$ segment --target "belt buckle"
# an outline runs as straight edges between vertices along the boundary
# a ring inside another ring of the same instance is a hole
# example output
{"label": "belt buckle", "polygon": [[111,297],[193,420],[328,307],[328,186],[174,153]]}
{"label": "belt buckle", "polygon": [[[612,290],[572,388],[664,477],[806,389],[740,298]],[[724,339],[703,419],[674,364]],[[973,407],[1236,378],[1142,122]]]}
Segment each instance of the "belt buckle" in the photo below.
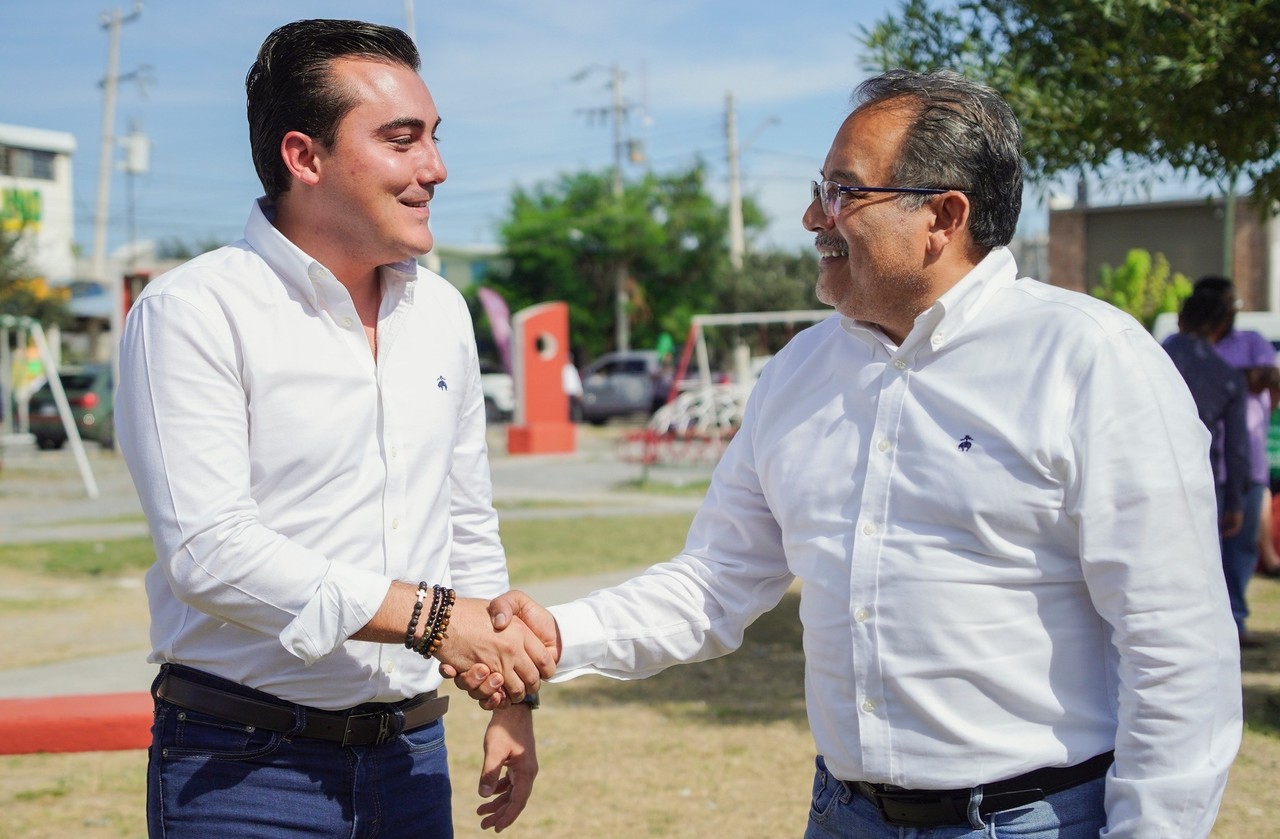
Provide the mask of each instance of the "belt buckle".
{"label": "belt buckle", "polygon": [[390,739],[392,727],[390,723],[391,712],[373,712],[362,714],[351,714],[346,717],[341,746],[346,747],[352,744],[351,740],[352,734],[352,722],[358,720],[372,720],[376,719],[378,723],[377,736],[371,745],[381,745]]}
{"label": "belt buckle", "polygon": [[880,812],[881,817],[887,824],[898,827],[919,828],[934,828],[948,825],[965,823],[967,814],[960,809],[956,798],[951,795],[925,791],[876,789],[873,785],[875,793],[875,803]]}

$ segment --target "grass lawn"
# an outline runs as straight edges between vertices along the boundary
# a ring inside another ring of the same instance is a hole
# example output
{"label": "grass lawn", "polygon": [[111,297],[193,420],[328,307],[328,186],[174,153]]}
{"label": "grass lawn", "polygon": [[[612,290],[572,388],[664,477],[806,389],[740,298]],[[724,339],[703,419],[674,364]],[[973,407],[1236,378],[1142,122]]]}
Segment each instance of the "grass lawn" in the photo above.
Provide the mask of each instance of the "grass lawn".
{"label": "grass lawn", "polygon": [[[814,753],[805,719],[797,592],[793,591],[750,629],[742,649],[720,660],[675,668],[640,683],[588,678],[546,687],[537,717],[541,770],[533,800],[519,822],[503,835],[564,839],[592,836],[706,839],[799,836],[804,829]],[[145,634],[145,606],[136,582],[150,546],[138,557],[134,539],[102,545],[0,547],[0,632],[12,642],[0,646],[0,668],[20,666],[22,655],[84,655],[101,636],[135,646]],[[144,752],[127,752],[0,757],[0,812],[5,813],[2,835],[19,839],[72,836],[95,839],[143,836]],[[1254,631],[1267,645],[1244,655],[1244,687],[1247,727],[1214,837],[1248,839],[1274,835],[1280,800],[1275,779],[1280,768],[1280,582],[1258,578],[1251,589]],[[690,516],[505,521],[502,526],[516,585],[557,576],[640,566],[679,549]],[[463,696],[456,694],[447,718],[458,837],[481,837],[474,811],[485,715]],[[74,647],[60,648],[57,638],[69,612],[93,632],[75,632]],[[38,623],[44,614],[54,619],[47,627]]]}

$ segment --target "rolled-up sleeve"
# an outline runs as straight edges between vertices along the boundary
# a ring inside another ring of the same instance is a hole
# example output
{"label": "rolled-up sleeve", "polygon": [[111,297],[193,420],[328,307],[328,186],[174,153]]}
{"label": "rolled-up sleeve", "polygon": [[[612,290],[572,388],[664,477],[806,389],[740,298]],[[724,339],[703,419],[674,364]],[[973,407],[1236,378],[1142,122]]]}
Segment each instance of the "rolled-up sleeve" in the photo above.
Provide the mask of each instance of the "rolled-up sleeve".
{"label": "rolled-up sleeve", "polygon": [[250,491],[253,466],[249,451],[249,406],[242,378],[236,338],[226,315],[172,295],[154,294],[139,301],[127,318],[121,351],[121,378],[116,410],[117,434],[151,528],[159,564],[176,598],[199,611],[251,631],[278,637],[286,650],[309,664],[328,654],[371,619],[391,583],[383,574],[336,563],[265,525]]}

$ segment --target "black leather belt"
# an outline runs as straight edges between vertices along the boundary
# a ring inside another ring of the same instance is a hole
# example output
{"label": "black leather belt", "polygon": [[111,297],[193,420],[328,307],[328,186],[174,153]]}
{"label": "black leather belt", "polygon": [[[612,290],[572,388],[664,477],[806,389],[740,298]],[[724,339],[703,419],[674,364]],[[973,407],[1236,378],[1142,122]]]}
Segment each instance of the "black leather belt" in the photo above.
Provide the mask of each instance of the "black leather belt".
{"label": "black leather belt", "polygon": [[[934,827],[969,823],[968,807],[976,788],[947,790],[913,790],[886,784],[846,781],[845,786],[875,804],[886,824],[904,827]],[[982,785],[982,798],[977,811],[984,819],[994,813],[1023,806],[1042,800],[1047,796],[1104,776],[1114,760],[1114,752],[1107,752],[1073,766],[1042,768],[1010,779]]]}
{"label": "black leather belt", "polygon": [[[334,712],[295,705],[255,691],[267,699],[260,699],[204,684],[186,678],[167,667],[153,691],[157,698],[181,707],[275,732],[336,742],[346,746],[374,745],[384,743],[401,733],[423,727],[439,719],[447,710],[449,697],[439,697],[435,691],[418,695],[401,703],[383,705],[384,710]],[[299,708],[305,716],[305,727],[295,731]],[[396,709],[404,716],[403,728],[396,724]]]}

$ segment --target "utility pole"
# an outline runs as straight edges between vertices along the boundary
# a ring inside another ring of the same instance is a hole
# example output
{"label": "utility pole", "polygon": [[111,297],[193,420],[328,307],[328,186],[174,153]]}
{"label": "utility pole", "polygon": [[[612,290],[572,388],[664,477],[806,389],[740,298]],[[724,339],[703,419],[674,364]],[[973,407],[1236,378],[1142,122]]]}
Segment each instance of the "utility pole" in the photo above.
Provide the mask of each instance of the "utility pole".
{"label": "utility pole", "polygon": [[737,120],[733,93],[729,91],[726,95],[726,140],[728,171],[728,214],[730,263],[734,270],[742,270],[745,250],[744,228],[740,168],[739,164],[741,155],[752,143],[763,129],[779,121],[776,116],[768,118],[761,123],[744,143],[739,145],[737,138]]}
{"label": "utility pole", "polygon": [[741,189],[739,169],[739,153],[737,143],[737,128],[733,94],[729,91],[726,95],[726,137],[729,181],[728,186],[729,254],[731,266],[735,270],[742,270],[745,247],[744,242]]}
{"label": "utility pole", "polygon": [[142,10],[142,0],[135,0],[132,12],[126,16],[119,8],[102,14],[101,26],[109,32],[109,42],[107,74],[103,81],[104,99],[92,260],[92,277],[106,285],[110,303],[108,340],[113,383],[119,382],[119,348],[123,319],[123,275],[117,271],[113,277],[107,277],[106,258],[106,239],[112,156],[116,143],[114,135],[114,123],[117,87],[120,80],[118,72],[120,31],[122,24],[138,19]]}
{"label": "utility pole", "polygon": [[622,79],[622,73],[619,65],[615,62],[611,69],[612,109],[612,116],[614,159],[612,189],[615,199],[621,200],[623,193],[622,165],[624,152],[622,126],[627,112],[623,102],[621,85]]}
{"label": "utility pole", "polygon": [[414,0],[404,0],[405,31],[416,44],[416,37],[414,13]]}
{"label": "utility pole", "polygon": [[[621,210],[624,195],[622,171],[623,149],[622,123],[627,112],[623,103],[621,86],[622,76],[620,66],[615,62],[612,67],[612,78],[614,161],[612,189],[614,198]],[[620,261],[615,270],[615,343],[618,351],[624,352],[629,350],[629,301],[626,288],[627,272],[626,264]]]}
{"label": "utility pole", "polygon": [[[614,154],[611,189],[613,198],[621,213],[624,196],[624,185],[622,168],[625,155],[629,154],[630,140],[624,136],[624,125],[630,106],[623,98],[622,89],[623,74],[620,65],[615,62],[609,69],[596,64],[574,75],[574,80],[579,80],[595,69],[608,69],[611,76],[611,106],[608,110],[612,123],[613,150]],[[625,262],[620,259],[615,269],[614,286],[615,348],[619,351],[630,350],[629,337],[629,317],[628,308],[629,300],[626,289],[627,269]],[[600,109],[591,109],[593,114]]]}

